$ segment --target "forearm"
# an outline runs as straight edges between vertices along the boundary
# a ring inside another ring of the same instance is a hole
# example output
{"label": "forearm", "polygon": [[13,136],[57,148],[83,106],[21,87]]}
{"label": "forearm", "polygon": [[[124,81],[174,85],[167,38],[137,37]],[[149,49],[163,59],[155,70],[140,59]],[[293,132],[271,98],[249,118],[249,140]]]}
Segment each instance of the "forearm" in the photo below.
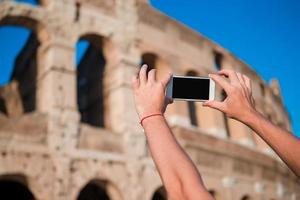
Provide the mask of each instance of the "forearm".
{"label": "forearm", "polygon": [[271,146],[271,147],[279,156],[290,168],[299,178],[300,176],[300,140],[296,138],[293,134],[275,125],[264,117],[264,116],[257,112],[252,112],[249,116],[244,122],[249,126],[267,143]]}
{"label": "forearm", "polygon": [[[199,173],[195,166],[183,149],[180,146],[173,135],[164,118],[160,116],[161,117],[153,117],[148,119],[143,123],[151,154],[156,165],[163,182],[168,193],[170,198],[183,199],[192,199],[188,197],[190,197],[194,194],[198,194],[198,198],[202,197],[204,199],[211,199],[203,184]],[[193,188],[194,191],[187,191],[188,188]]]}

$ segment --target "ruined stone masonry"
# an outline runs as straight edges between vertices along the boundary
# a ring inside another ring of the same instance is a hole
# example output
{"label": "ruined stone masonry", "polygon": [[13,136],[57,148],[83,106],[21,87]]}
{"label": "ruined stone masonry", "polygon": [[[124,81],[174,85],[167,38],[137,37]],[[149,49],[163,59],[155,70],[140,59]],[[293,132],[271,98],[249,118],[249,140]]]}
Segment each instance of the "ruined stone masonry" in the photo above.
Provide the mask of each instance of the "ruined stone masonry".
{"label": "ruined stone masonry", "polygon": [[[38,6],[13,1],[1,0],[0,5],[0,26],[15,25],[29,28],[32,32],[27,42],[16,59],[11,82],[0,89],[0,187],[21,188],[23,192],[37,200],[82,200],[87,198],[108,200],[157,200],[166,199],[162,184],[149,153],[144,135],[138,123],[138,118],[134,108],[130,79],[138,72],[141,63],[146,63],[157,69],[159,78],[169,71],[179,75],[192,75],[205,76],[220,69],[233,69],[246,74],[252,79],[254,95],[257,108],[275,123],[284,128],[290,130],[290,120],[283,103],[278,83],[275,79],[270,85],[266,84],[256,72],[225,49],[199,34],[152,8],[147,0],[40,0]],[[203,177],[206,186],[217,200],[293,200],[300,199],[300,188],[299,181],[269,147],[246,126],[225,116],[218,111],[203,107],[198,103],[175,102],[168,109],[166,117],[175,135],[196,164]],[[88,46],[79,63],[76,63],[76,44],[81,41],[87,42]],[[224,98],[224,93],[218,88],[217,93],[218,100]]]}

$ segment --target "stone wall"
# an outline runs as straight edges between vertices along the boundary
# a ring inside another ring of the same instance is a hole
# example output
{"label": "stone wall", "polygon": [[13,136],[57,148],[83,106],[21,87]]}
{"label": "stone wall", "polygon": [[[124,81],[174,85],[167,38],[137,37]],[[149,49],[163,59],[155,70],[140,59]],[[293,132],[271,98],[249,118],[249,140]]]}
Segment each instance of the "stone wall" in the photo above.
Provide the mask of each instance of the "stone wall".
{"label": "stone wall", "polygon": [[[138,123],[131,92],[131,78],[138,71],[143,54],[150,53],[155,56],[155,64],[160,78],[168,71],[181,75],[191,71],[203,76],[216,71],[217,67],[234,69],[247,74],[253,80],[254,94],[258,109],[282,127],[290,129],[290,121],[283,104],[279,86],[275,81],[269,86],[248,66],[225,49],[154,9],[144,0],[87,1],[83,0],[41,0],[40,5],[35,7],[28,4],[9,1],[0,1],[0,26],[16,25],[28,28],[36,34],[38,42],[36,57],[36,70],[35,107],[33,112],[25,112],[18,89],[22,83],[16,79],[0,90],[1,99],[7,111],[0,113],[0,183],[3,178],[17,181],[27,179],[21,182],[32,192],[36,199],[45,200],[51,199],[72,200],[78,199],[80,192],[90,183],[100,188],[113,200],[151,200],[155,192],[160,190],[162,184],[148,151],[146,140]],[[177,138],[190,155],[201,172],[207,188],[216,195],[216,199],[240,200],[247,195],[253,199],[280,199],[284,200],[299,199],[300,189],[298,180],[261,139],[254,135],[249,128],[233,120],[224,118],[224,114],[195,104],[198,126],[191,125],[186,102],[175,102],[167,111],[167,118]],[[81,38],[93,38],[91,44],[99,45],[100,40],[105,62],[103,74],[103,127],[98,127],[82,122],[77,102],[77,81],[78,73],[75,60],[76,44]],[[221,99],[222,91],[218,90],[217,97]],[[216,65],[216,55],[220,56]]]}

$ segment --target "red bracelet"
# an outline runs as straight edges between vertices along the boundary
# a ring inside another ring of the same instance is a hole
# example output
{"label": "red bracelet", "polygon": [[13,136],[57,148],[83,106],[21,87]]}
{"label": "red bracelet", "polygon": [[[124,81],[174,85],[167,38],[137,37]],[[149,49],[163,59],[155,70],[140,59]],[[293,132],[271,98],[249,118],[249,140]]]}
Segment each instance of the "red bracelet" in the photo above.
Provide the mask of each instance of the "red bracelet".
{"label": "red bracelet", "polygon": [[142,124],[145,119],[155,116],[163,116],[163,114],[161,113],[156,113],[154,114],[148,115],[144,117],[140,120],[140,123],[143,127],[143,124]]}

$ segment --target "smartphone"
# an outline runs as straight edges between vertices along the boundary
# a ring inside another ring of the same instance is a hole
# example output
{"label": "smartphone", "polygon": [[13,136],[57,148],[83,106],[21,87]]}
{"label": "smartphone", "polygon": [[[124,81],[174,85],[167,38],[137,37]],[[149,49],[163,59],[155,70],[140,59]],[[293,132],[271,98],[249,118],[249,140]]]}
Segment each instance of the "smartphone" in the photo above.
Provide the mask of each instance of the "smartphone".
{"label": "smartphone", "polygon": [[166,95],[168,98],[176,100],[193,101],[202,101],[214,100],[215,94],[215,83],[212,79],[205,77],[183,76],[173,76],[167,86]]}

